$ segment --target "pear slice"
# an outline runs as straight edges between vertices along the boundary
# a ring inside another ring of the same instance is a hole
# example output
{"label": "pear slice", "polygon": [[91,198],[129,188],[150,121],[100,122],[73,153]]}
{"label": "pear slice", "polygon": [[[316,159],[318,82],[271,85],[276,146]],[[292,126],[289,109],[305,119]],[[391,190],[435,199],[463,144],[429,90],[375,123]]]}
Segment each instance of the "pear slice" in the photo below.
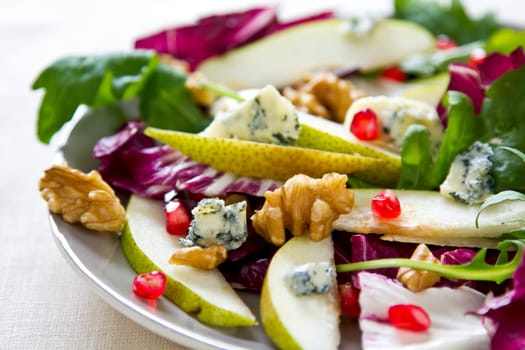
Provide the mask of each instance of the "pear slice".
{"label": "pear slice", "polygon": [[127,206],[127,223],[121,237],[121,245],[124,253],[130,264],[137,273],[142,273],[154,270],[161,270],[167,276],[167,284],[164,295],[185,311],[189,313],[196,313],[198,319],[204,323],[225,327],[252,326],[257,324],[255,316],[233,289],[218,270],[203,270],[187,266],[168,264],[170,256],[182,246],[178,243],[178,237],[168,234],[165,229],[165,221],[161,202],[132,195]]}
{"label": "pear slice", "polygon": [[431,77],[418,79],[406,84],[405,88],[401,90],[398,96],[413,99],[426,103],[435,108],[440,102],[447,90],[450,80],[450,73],[441,73]]}
{"label": "pear slice", "polygon": [[279,348],[288,350],[297,349],[328,350],[337,348],[340,341],[339,318],[340,313],[337,292],[335,287],[327,294],[316,294],[297,296],[285,285],[285,276],[293,269],[306,263],[315,262],[327,262],[333,265],[333,244],[330,236],[319,242],[312,242],[306,235],[292,238],[276,252],[271,261],[264,280],[260,299],[260,310],[262,324],[267,334]]}
{"label": "pear slice", "polygon": [[296,146],[327,151],[365,156],[380,159],[384,161],[381,171],[356,171],[353,175],[361,179],[379,186],[390,187],[395,187],[399,178],[401,164],[399,156],[387,151],[383,151],[377,148],[373,148],[358,140],[353,140],[353,137],[349,135],[346,139],[328,131],[323,131],[331,129],[326,124],[336,124],[332,127],[342,129],[341,125],[319,118],[314,118],[319,120],[313,123],[319,124],[318,128],[304,123],[301,126],[301,131],[298,139],[295,143]]}
{"label": "pear slice", "polygon": [[395,190],[401,205],[401,215],[394,219],[381,219],[374,216],[371,211],[370,206],[371,200],[381,190],[377,189],[354,189],[355,200],[351,213],[342,215],[333,224],[334,229],[348,232],[385,234],[390,239],[423,243],[427,242],[460,244],[463,239],[471,243],[473,239],[482,239],[481,244],[489,239],[494,239],[507,232],[523,228],[525,213],[525,202],[517,201],[507,201],[486,209],[479,217],[479,227],[476,227],[475,221],[481,205],[467,205],[444,197],[436,191]]}
{"label": "pear slice", "polygon": [[316,150],[290,146],[285,146],[224,138],[209,137],[188,133],[153,128],[149,127],[145,129],[145,134],[173,147],[180,152],[200,163],[206,164],[218,170],[232,173],[243,176],[280,180],[285,180],[299,173],[318,178],[327,173],[334,172],[345,174],[351,173],[355,171],[374,170],[380,171],[385,162],[380,159],[368,157]]}
{"label": "pear slice", "polygon": [[260,88],[268,84],[280,87],[299,81],[308,74],[316,71],[355,68],[365,71],[396,64],[412,54],[433,50],[435,46],[435,37],[420,25],[400,20],[386,19],[377,21],[366,31],[352,32],[352,21],[343,19],[329,19],[310,22],[287,29],[237,49],[231,50],[223,55],[205,60],[197,69],[212,81],[235,89]]}
{"label": "pear slice", "polygon": [[450,75],[447,71],[430,77],[416,79],[405,82],[401,82],[385,78],[353,77],[351,80],[352,84],[362,91],[368,96],[376,96],[405,97],[426,103],[435,108],[439,103],[447,90],[450,79]]}

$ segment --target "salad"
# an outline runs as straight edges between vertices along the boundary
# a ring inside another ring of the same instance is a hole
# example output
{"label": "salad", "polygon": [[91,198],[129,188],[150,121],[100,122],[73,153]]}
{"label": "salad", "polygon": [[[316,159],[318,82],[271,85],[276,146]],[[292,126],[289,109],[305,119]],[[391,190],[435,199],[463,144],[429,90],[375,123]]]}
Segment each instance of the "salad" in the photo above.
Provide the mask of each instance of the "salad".
{"label": "salad", "polygon": [[[51,64],[36,78],[33,89],[45,89],[37,121],[37,137],[46,144],[71,120],[79,106],[106,110],[110,130],[89,149],[98,165],[88,174],[63,164],[49,167],[40,181],[40,191],[52,211],[91,230],[117,232],[122,250],[138,277],[130,285],[137,295],[151,300],[162,295],[206,324],[224,327],[250,327],[260,324],[278,349],[334,349],[341,346],[342,318],[359,324],[362,348],[411,348],[520,349],[525,347],[525,319],[520,317],[524,302],[525,140],[524,136],[525,32],[500,25],[490,13],[479,19],[470,18],[458,0],[446,6],[436,1],[395,0],[392,18],[342,18],[330,11],[286,22],[280,20],[275,7],[260,7],[237,13],[208,16],[193,24],[168,29],[136,39],[134,50],[104,55],[65,57]],[[259,320],[237,295],[239,290],[260,294]]]}

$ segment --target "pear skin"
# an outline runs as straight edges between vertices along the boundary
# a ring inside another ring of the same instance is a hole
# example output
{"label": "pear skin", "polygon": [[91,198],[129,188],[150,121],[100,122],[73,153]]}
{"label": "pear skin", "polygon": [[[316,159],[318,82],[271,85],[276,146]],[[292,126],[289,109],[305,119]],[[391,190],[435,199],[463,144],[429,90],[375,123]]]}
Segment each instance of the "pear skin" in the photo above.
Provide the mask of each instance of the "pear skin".
{"label": "pear skin", "polygon": [[185,311],[195,315],[202,322],[207,324],[226,327],[253,326],[257,324],[255,317],[251,311],[244,303],[218,270],[203,270],[187,266],[169,264],[169,259],[172,253],[181,247],[178,241],[179,237],[168,234],[165,229],[165,221],[161,202],[132,195],[127,207],[127,222],[120,239],[123,252],[133,269],[138,273],[148,272],[154,270],[162,271],[167,276],[167,283],[164,295]]}
{"label": "pear skin", "polygon": [[291,146],[284,146],[232,139],[209,137],[188,133],[153,128],[149,127],[145,130],[145,134],[158,140],[170,146],[196,161],[210,166],[218,170],[232,173],[243,176],[280,180],[284,181],[299,173],[318,178],[327,173],[334,172],[345,174],[361,171],[376,169],[381,169],[385,164],[384,160],[375,158],[324,151]]}
{"label": "pear skin", "polygon": [[317,262],[328,262],[333,265],[333,244],[330,236],[318,242],[311,241],[307,235],[292,238],[276,252],[271,261],[266,274],[261,293],[260,304],[261,321],[266,333],[279,349],[293,349],[314,350],[318,349],[331,350],[336,350],[340,342],[339,318],[340,314],[339,301],[336,282],[330,291],[325,294],[315,294],[296,296],[285,284],[285,275],[293,269],[306,263]]}
{"label": "pear skin", "polygon": [[[260,88],[268,84],[280,87],[296,83],[312,72],[327,70],[338,70],[358,67],[362,71],[367,71],[397,64],[410,55],[435,50],[435,37],[423,27],[411,22],[392,19],[386,19],[354,25],[348,19],[326,19],[307,23],[292,27],[239,48],[231,50],[223,55],[207,59],[196,68],[210,80],[234,89]],[[367,25],[371,25],[367,30],[359,30]]]}

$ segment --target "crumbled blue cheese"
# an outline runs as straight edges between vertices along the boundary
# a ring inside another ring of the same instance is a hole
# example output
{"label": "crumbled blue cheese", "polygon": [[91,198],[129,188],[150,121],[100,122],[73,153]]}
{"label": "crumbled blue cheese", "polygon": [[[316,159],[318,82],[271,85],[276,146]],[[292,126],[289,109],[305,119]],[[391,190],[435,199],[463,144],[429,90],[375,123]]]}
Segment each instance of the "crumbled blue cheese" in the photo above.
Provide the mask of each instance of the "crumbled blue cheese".
{"label": "crumbled blue cheese", "polygon": [[492,147],[488,144],[476,141],[467,151],[457,156],[454,160],[450,168],[449,173],[445,180],[440,187],[440,191],[443,196],[449,197],[467,204],[482,203],[486,197],[493,193],[494,187],[494,180],[490,175],[490,171],[492,167],[492,158],[494,154]]}
{"label": "crumbled blue cheese", "polygon": [[345,120],[345,130],[349,130],[350,126],[355,114],[366,109],[371,109],[377,115],[380,128],[379,138],[378,141],[387,145],[399,151],[401,149],[404,137],[410,125],[415,124],[424,126],[429,130],[433,156],[436,155],[440,147],[443,134],[443,127],[435,109],[423,102],[415,100],[399,97],[375,96],[360,98],[352,104],[347,113]]}
{"label": "crumbled blue cheese", "polygon": [[272,86],[268,85],[256,93],[227,111],[223,111],[215,116],[213,121],[201,134],[205,136],[229,138],[251,141],[284,145],[291,145],[298,139],[300,131],[300,125],[297,111],[293,104],[285,98]]}
{"label": "crumbled blue cheese", "polygon": [[200,201],[196,207],[192,210],[193,218],[190,224],[188,235],[179,242],[184,246],[195,246],[208,247],[212,245],[223,245],[227,250],[238,249],[247,238],[247,232],[246,213],[247,203],[244,201],[232,204],[226,206],[223,200],[216,198],[207,198]]}
{"label": "crumbled blue cheese", "polygon": [[334,285],[336,275],[333,266],[327,262],[314,262],[301,265],[295,268],[285,276],[285,282],[289,289],[297,296],[301,296],[313,294],[324,294],[329,292]]}

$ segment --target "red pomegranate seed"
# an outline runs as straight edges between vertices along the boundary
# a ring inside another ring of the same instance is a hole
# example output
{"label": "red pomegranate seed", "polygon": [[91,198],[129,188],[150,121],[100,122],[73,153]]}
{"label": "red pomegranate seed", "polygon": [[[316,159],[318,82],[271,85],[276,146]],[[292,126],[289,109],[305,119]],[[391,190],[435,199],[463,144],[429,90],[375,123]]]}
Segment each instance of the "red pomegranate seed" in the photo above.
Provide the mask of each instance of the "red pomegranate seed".
{"label": "red pomegranate seed", "polygon": [[155,299],[161,296],[165,290],[166,284],[166,276],[162,272],[156,271],[153,271],[141,274],[140,274],[135,277],[132,284],[133,290],[138,296],[150,299]]}
{"label": "red pomegranate seed", "polygon": [[357,112],[352,120],[350,127],[350,132],[354,135],[359,139],[369,141],[378,139],[378,121],[376,113],[372,110],[367,108],[361,111]]}
{"label": "red pomegranate seed", "polygon": [[424,309],[416,305],[410,304],[398,304],[390,307],[388,311],[388,317],[391,324],[395,327],[400,329],[407,330],[415,332],[423,332],[428,330],[431,324],[430,318]]}
{"label": "red pomegranate seed", "polygon": [[393,80],[402,82],[406,80],[406,75],[404,71],[403,71],[398,67],[391,67],[383,70],[381,74],[382,77],[385,78]]}
{"label": "red pomegranate seed", "polygon": [[436,41],[436,49],[441,50],[445,50],[457,47],[457,45],[455,41],[444,35],[439,35]]}
{"label": "red pomegranate seed", "polygon": [[354,318],[358,318],[360,314],[359,295],[359,290],[352,285],[352,283],[346,283],[338,285],[338,288],[340,299],[341,310],[342,314]]}
{"label": "red pomegranate seed", "polygon": [[468,64],[470,66],[473,68],[477,69],[480,64],[483,63],[487,56],[485,51],[482,49],[476,49],[471,52],[471,53],[469,57]]}
{"label": "red pomegranate seed", "polygon": [[186,235],[188,231],[191,220],[190,215],[185,207],[182,202],[178,199],[173,199],[166,203],[164,209],[166,220],[166,229],[168,233],[175,235]]}
{"label": "red pomegranate seed", "polygon": [[396,194],[390,189],[380,191],[372,200],[371,203],[371,207],[372,213],[376,216],[381,218],[390,219],[398,217],[401,213],[401,208],[399,200]]}

